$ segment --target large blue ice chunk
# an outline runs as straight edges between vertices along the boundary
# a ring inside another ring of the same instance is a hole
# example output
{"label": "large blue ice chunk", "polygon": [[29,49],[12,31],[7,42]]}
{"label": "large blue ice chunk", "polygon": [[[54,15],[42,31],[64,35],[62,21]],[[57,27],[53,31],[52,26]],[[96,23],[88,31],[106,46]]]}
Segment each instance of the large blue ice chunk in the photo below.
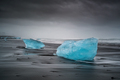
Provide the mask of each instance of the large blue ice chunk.
{"label": "large blue ice chunk", "polygon": [[95,56],[97,53],[97,51],[98,39],[94,38],[87,38],[89,39],[85,39],[78,41],[66,41],[61,45],[57,48],[57,50],[56,55],[62,57],[73,60],[93,60]]}
{"label": "large blue ice chunk", "polygon": [[33,49],[39,49],[45,47],[45,45],[41,42],[36,40],[30,39],[23,39],[23,43],[24,42],[26,47],[24,48]]}

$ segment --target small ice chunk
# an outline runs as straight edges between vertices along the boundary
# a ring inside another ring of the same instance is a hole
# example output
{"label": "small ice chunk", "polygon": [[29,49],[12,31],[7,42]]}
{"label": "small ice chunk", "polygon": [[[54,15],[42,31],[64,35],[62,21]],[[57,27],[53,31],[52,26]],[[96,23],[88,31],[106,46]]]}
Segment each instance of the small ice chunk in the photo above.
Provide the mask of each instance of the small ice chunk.
{"label": "small ice chunk", "polygon": [[41,42],[36,40],[30,39],[23,39],[23,43],[24,42],[26,47],[24,48],[33,49],[39,49],[45,47],[45,45]]}
{"label": "small ice chunk", "polygon": [[7,38],[9,37],[4,37],[4,41],[7,41]]}
{"label": "small ice chunk", "polygon": [[21,39],[21,37],[15,37],[15,39]]}
{"label": "small ice chunk", "polygon": [[94,38],[90,38],[86,39],[78,41],[66,41],[61,45],[57,48],[57,53],[56,51],[57,56],[63,57],[68,59],[75,60],[93,60],[95,56],[97,53],[97,51],[98,39]]}

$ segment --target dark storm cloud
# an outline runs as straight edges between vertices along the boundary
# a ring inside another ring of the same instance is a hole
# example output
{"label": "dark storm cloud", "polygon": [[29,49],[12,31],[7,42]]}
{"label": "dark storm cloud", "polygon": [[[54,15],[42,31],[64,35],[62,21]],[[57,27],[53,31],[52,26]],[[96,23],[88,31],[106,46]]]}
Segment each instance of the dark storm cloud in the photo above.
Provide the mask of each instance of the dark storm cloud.
{"label": "dark storm cloud", "polygon": [[45,20],[63,20],[72,21],[76,23],[83,22],[94,23],[98,23],[102,24],[107,23],[113,21],[111,22],[119,21],[120,15],[120,0],[1,0],[0,3],[0,17],[3,18],[18,18],[22,19]]}
{"label": "dark storm cloud", "polygon": [[[77,13],[77,16],[86,15],[87,17],[87,13],[88,14],[96,16],[101,14],[102,16],[104,13],[105,17],[107,15],[113,14],[117,14],[117,16],[120,12],[120,8],[119,10],[120,4],[120,0],[98,0],[100,1],[96,0],[1,0],[0,3],[0,9],[1,13],[8,13],[5,15],[12,15],[12,11],[15,14],[17,14],[13,16],[21,16],[25,14],[27,16],[26,14],[28,14],[28,15],[32,13],[35,14],[32,16],[36,16],[34,15],[36,14],[40,16],[39,14],[57,14],[62,15],[66,14],[70,13],[68,14],[73,14],[73,15]],[[18,13],[20,15],[17,15]],[[64,14],[61,14],[62,13]]]}
{"label": "dark storm cloud", "polygon": [[[51,38],[76,38],[95,37],[100,37],[104,38],[109,37],[119,37],[120,21],[120,0],[0,0],[0,34],[8,34],[27,37],[32,35],[32,37],[47,37],[49,36]],[[63,35],[64,33],[64,37]]]}

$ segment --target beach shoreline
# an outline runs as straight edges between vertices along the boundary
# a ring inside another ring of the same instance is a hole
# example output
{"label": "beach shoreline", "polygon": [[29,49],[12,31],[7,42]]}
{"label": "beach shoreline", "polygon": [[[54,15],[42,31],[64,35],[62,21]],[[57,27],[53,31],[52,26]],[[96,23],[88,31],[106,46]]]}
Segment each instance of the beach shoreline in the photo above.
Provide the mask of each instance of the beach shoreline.
{"label": "beach shoreline", "polygon": [[29,80],[64,80],[62,79],[71,80],[113,80],[111,79],[119,80],[120,78],[119,76],[120,72],[120,49],[113,46],[112,47],[106,46],[99,46],[98,44],[98,51],[93,61],[75,61],[63,58],[54,55],[52,54],[57,52],[56,51],[57,47],[61,44],[47,43],[43,43],[46,45],[45,48],[37,50],[35,50],[25,49],[25,45],[22,40],[18,40],[12,39],[14,40],[9,40],[9,39],[6,41],[0,39],[0,80]]}

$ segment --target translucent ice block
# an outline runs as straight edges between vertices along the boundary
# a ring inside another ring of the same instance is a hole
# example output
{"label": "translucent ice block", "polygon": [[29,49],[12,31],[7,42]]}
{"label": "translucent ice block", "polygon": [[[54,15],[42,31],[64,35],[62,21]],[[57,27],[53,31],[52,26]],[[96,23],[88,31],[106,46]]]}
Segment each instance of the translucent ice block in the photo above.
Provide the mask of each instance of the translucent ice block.
{"label": "translucent ice block", "polygon": [[87,39],[86,39],[78,41],[66,41],[61,45],[57,48],[57,53],[56,51],[57,56],[63,57],[68,59],[75,60],[93,60],[97,53],[97,51],[98,39],[94,38],[89,38]]}
{"label": "translucent ice block", "polygon": [[26,48],[31,49],[39,49],[45,47],[45,45],[41,42],[36,40],[30,39],[23,39],[23,40],[25,44]]}

